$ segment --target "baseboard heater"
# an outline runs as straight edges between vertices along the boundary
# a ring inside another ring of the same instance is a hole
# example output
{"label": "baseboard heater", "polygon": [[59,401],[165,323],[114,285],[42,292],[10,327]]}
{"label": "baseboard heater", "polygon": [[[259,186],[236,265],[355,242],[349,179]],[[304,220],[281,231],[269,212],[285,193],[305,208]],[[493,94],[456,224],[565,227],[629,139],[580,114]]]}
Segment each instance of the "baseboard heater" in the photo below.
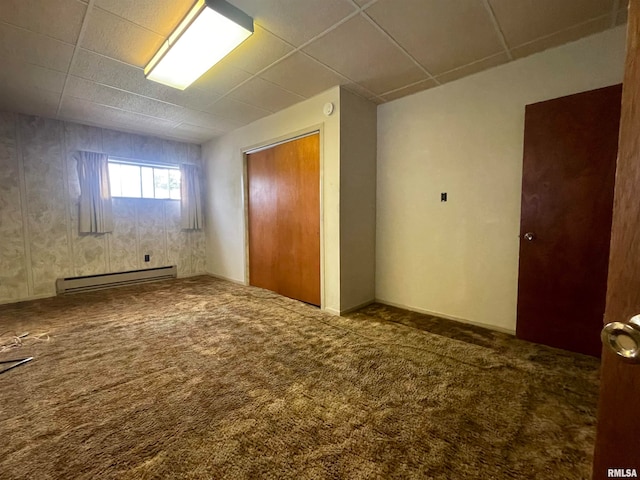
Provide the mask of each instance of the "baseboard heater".
{"label": "baseboard heater", "polygon": [[168,279],[177,277],[177,270],[176,265],[139,270],[77,277],[62,278],[56,280],[56,286],[57,294],[63,294],[76,293],[142,283]]}

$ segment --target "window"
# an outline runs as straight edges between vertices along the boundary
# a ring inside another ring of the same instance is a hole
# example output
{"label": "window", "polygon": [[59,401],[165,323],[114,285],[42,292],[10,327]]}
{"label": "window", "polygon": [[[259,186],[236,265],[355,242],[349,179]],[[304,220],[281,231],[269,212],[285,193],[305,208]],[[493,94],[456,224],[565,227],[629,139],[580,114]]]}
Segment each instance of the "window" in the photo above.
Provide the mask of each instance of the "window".
{"label": "window", "polygon": [[111,192],[112,197],[148,198],[155,199],[180,199],[180,191],[181,173],[178,167],[170,166],[160,166],[114,159],[109,158],[109,173]]}

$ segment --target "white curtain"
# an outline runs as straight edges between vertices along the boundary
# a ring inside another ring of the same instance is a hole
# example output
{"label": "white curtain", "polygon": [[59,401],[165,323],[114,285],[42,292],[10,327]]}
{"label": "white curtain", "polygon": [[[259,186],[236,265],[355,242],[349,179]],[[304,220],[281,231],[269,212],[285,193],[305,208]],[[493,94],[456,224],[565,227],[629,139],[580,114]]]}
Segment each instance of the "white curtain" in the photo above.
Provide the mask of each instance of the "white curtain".
{"label": "white curtain", "polygon": [[79,151],[73,156],[76,160],[81,193],[79,205],[79,233],[104,233],[113,231],[113,220],[108,168],[108,155],[101,153]]}
{"label": "white curtain", "polygon": [[182,229],[193,230],[201,230],[203,227],[203,215],[200,182],[200,172],[198,166],[189,164],[182,164],[180,168],[181,170],[181,225]]}

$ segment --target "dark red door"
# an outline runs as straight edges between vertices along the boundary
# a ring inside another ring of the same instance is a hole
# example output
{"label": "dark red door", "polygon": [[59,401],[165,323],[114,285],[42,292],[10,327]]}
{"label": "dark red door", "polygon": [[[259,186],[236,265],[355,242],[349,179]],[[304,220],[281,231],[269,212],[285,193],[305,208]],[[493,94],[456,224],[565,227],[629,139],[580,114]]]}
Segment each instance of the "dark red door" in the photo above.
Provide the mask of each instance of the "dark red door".
{"label": "dark red door", "polygon": [[[627,43],[627,56],[622,103],[619,158],[616,177],[615,196],[605,322],[627,322],[629,318],[640,313],[640,61],[640,1],[632,0],[630,4]],[[610,478],[640,478],[640,364],[627,364],[606,349],[602,359],[600,399],[598,413],[598,425],[593,478],[599,480]]]}
{"label": "dark red door", "polygon": [[613,198],[613,193],[620,113],[621,85],[617,85],[526,106],[522,193],[517,320],[517,336],[522,339],[599,357],[601,351],[600,334],[604,314]]}

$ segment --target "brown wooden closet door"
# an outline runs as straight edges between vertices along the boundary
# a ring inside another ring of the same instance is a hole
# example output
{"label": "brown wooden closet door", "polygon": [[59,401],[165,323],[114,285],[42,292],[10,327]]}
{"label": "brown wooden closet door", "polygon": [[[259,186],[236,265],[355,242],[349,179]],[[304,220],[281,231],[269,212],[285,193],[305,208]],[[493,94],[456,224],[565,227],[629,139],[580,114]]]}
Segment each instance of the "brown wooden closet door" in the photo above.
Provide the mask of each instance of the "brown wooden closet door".
{"label": "brown wooden closet door", "polygon": [[251,285],[263,288],[315,305],[320,305],[320,193],[319,170],[319,134],[314,134],[247,155],[249,238],[249,276]]}
{"label": "brown wooden closet door", "polygon": [[[608,280],[605,322],[627,322],[631,317],[640,314],[640,203],[637,196],[640,189],[640,143],[638,139],[640,128],[640,61],[640,2],[634,0],[629,3],[629,17],[627,37],[627,46],[619,146],[619,156],[617,168]],[[610,469],[624,469],[628,478],[631,469],[636,475],[640,475],[640,365],[625,362],[605,347],[602,360],[597,432],[593,476],[594,480],[611,479]]]}
{"label": "brown wooden closet door", "polygon": [[621,102],[621,85],[617,85],[526,106],[525,119],[517,322],[517,336],[522,339],[599,357],[601,351],[600,332],[604,313],[613,200],[613,193]]}

